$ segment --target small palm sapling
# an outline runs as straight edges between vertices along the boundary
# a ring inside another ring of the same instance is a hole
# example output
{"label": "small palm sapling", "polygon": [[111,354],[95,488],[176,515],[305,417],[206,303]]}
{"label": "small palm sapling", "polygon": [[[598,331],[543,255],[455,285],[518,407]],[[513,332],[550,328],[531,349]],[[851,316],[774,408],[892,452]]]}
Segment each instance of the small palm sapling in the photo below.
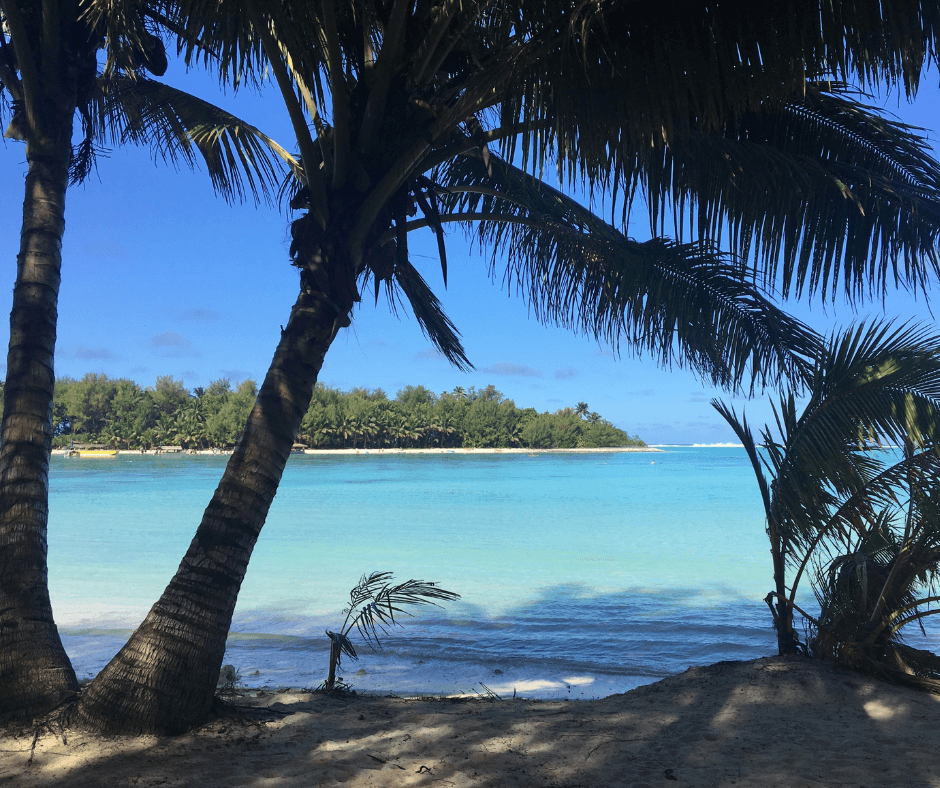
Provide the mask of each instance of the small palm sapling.
{"label": "small palm sapling", "polygon": [[328,691],[333,690],[336,683],[336,670],[340,665],[343,653],[353,659],[359,658],[348,635],[355,626],[364,640],[374,649],[381,648],[379,632],[386,635],[390,626],[402,623],[395,618],[396,614],[412,615],[405,610],[403,606],[428,604],[441,607],[435,600],[452,601],[460,598],[459,594],[439,588],[435,583],[412,579],[394,585],[392,572],[374,572],[363,576],[350,593],[350,606],[344,609],[345,617],[344,622],[339,632],[325,631],[331,642],[329,672],[323,688]]}

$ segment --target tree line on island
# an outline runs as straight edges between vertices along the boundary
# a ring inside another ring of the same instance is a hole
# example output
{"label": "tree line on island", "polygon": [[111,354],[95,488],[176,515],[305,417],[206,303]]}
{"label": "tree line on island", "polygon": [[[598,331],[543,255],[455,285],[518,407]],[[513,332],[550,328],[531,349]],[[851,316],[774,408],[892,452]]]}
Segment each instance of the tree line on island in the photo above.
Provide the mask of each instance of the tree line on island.
{"label": "tree line on island", "polygon": [[[427,229],[437,240],[440,281],[448,283],[444,227],[462,228],[490,259],[490,275],[524,298],[533,316],[652,359],[662,367],[686,366],[725,390],[791,387],[798,396],[817,383],[842,419],[811,429],[797,447],[806,473],[791,475],[793,438],[803,422],[790,405],[780,408],[779,436],[761,436],[781,463],[760,474],[778,575],[795,569],[789,591],[782,579],[770,599],[781,652],[792,651],[793,585],[810,567],[793,551],[841,550],[840,592],[821,596],[830,614],[817,619],[826,653],[866,668],[889,655],[904,674],[916,669],[889,637],[937,595],[905,597],[907,578],[929,587],[940,562],[933,529],[920,527],[934,512],[932,449],[940,443],[940,388],[930,379],[920,392],[888,374],[914,352],[890,342],[884,354],[859,353],[858,374],[845,377],[867,392],[874,378],[891,383],[872,403],[901,419],[891,429],[911,443],[906,518],[864,501],[844,520],[836,498],[865,499],[873,469],[864,452],[845,466],[820,461],[823,450],[838,453],[885,425],[868,409],[845,412],[819,359],[840,365],[846,357],[780,308],[774,298],[865,300],[901,287],[924,293],[940,274],[940,168],[922,134],[864,103],[864,97],[894,91],[913,96],[940,58],[940,4],[923,0],[773,3],[669,3],[443,0],[246,2],[0,0],[0,118],[7,138],[24,142],[27,164],[0,433],[0,718],[26,718],[68,705],[74,723],[104,733],[178,733],[204,721],[211,709],[239,590],[330,347],[363,308],[384,293],[393,309],[407,306],[435,347],[459,369],[471,366],[460,335],[433,290],[435,272],[409,250],[409,233]],[[252,197],[290,208],[289,262],[298,269],[296,296],[242,434],[173,578],[126,644],[88,686],[80,686],[56,627],[47,582],[49,459],[53,436],[54,364],[67,187],[93,173],[95,152],[122,143],[150,144],[160,161],[204,162],[215,188],[228,199]],[[235,116],[154,78],[166,73],[168,47],[189,67],[205,67],[224,86],[272,84],[267,107],[289,118],[291,131],[280,143]],[[633,238],[639,209],[648,211],[649,240]],[[814,513],[804,534],[794,519],[817,510],[835,516],[831,526]],[[920,397],[924,407],[913,423],[907,401]],[[927,539],[924,550],[905,547],[913,535]],[[940,680],[940,666],[927,660],[925,672]],[[884,572],[885,583],[854,582]]]}
{"label": "tree line on island", "polygon": [[[331,449],[350,448],[534,448],[538,449],[644,447],[646,442],[614,426],[583,402],[549,413],[518,407],[492,385],[479,389],[458,387],[438,395],[422,385],[404,387],[392,400],[382,389],[355,388],[347,392],[318,383],[296,439],[307,447]],[[234,385],[224,378],[191,390],[170,376],[159,376],[152,387],[143,387],[131,380],[90,373],[80,379],[62,378],[56,382],[53,410],[54,447],[63,448],[76,443],[104,444],[123,449],[147,449],[179,444],[184,449],[228,449],[237,444],[258,393],[256,381],[249,379]]]}

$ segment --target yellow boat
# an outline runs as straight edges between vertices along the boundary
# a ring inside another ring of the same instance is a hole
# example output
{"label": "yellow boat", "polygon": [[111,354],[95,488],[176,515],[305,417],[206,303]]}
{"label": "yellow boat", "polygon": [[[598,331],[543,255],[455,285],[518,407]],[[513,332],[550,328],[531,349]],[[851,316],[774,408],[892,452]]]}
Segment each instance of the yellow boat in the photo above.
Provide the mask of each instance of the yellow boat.
{"label": "yellow boat", "polygon": [[80,458],[112,458],[117,456],[117,450],[78,450],[78,454]]}

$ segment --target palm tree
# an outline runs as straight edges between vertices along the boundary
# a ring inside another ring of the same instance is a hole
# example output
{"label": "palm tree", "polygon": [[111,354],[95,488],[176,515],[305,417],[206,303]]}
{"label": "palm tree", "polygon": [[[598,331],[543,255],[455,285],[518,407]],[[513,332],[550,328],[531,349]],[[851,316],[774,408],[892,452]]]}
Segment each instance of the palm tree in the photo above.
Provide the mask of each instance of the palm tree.
{"label": "palm tree", "polygon": [[[901,84],[913,91],[940,24],[940,8],[907,0],[815,8],[812,14],[737,4],[700,3],[678,17],[664,4],[466,1],[365,3],[318,0],[288,4],[183,0],[174,19],[192,61],[201,57],[219,68],[223,81],[264,72],[275,80],[292,123],[303,169],[290,201],[300,215],[292,225],[291,261],[300,269],[300,291],[245,430],[177,574],[126,646],[82,695],[77,718],[107,731],[173,731],[202,720],[210,707],[237,593],[323,361],[366,289],[412,308],[423,331],[456,367],[470,365],[455,328],[408,254],[408,232],[427,226],[438,239],[442,278],[448,276],[443,225],[472,227],[541,320],[575,328],[669,364],[688,365],[718,384],[748,388],[801,374],[816,345],[813,335],[774,307],[759,286],[782,281],[785,292],[829,295],[838,287],[854,298],[898,282],[920,287],[936,270],[938,175],[922,139],[847,98],[837,82],[813,82],[815,76]],[[620,198],[624,220],[637,193],[647,196],[659,237],[641,243],[533,175],[554,164],[561,178]],[[677,238],[665,238],[666,214],[676,217]],[[727,236],[730,255],[716,247]]]}
{"label": "palm tree", "polygon": [[339,632],[326,631],[331,644],[328,676],[322,687],[329,691],[335,689],[336,669],[340,666],[343,653],[353,659],[359,659],[349,636],[354,626],[366,642],[375,649],[381,647],[380,632],[386,634],[390,626],[401,625],[401,615],[412,615],[405,610],[406,606],[426,605],[441,606],[434,600],[454,601],[460,598],[459,594],[439,588],[434,582],[413,579],[392,585],[392,572],[374,572],[367,576],[363,575],[350,593],[350,605],[342,611],[346,616]]}
{"label": "palm tree", "polygon": [[[873,544],[891,556],[881,564],[889,576],[891,562],[904,563],[908,571],[900,577],[910,588],[923,562],[897,559],[912,539],[910,531],[897,541],[876,506],[889,507],[895,500],[897,485],[913,479],[914,470],[940,484],[940,466],[935,443],[940,425],[940,338],[918,328],[893,329],[890,324],[875,324],[834,336],[823,349],[808,379],[809,401],[799,415],[793,391],[783,396],[773,412],[779,436],[765,426],[759,445],[745,419],[717,400],[712,403],[732,427],[748,453],[762,497],[773,564],[774,589],[768,596],[781,654],[794,653],[801,647],[794,625],[798,585],[807,568],[825,549],[844,548],[856,534],[857,547],[831,569],[834,590],[855,555],[865,555]],[[902,445],[918,449],[917,458],[895,465],[891,454],[871,450],[880,445]],[[922,520],[924,532],[932,530],[928,550],[937,548],[937,522]],[[804,613],[819,628],[818,642],[833,633],[817,619]],[[911,491],[912,501],[925,495],[922,481]],[[834,610],[831,593],[824,590],[825,607]],[[885,607],[869,611],[874,626]],[[796,570],[788,582],[788,568]]]}
{"label": "palm tree", "polygon": [[[66,189],[72,163],[72,132],[75,110],[87,108],[97,73],[96,53],[104,45],[104,32],[81,16],[77,3],[21,3],[5,0],[0,5],[0,84],[13,100],[13,113],[4,136],[25,142],[28,167],[7,364],[3,422],[0,428],[0,528],[3,547],[0,551],[0,679],[3,688],[0,714],[28,715],[57,703],[77,690],[75,675],[61,645],[53,619],[46,586],[45,537],[48,508],[48,469],[52,435],[53,363]],[[162,43],[145,31],[141,19],[120,54],[161,75],[166,66]]]}
{"label": "palm tree", "polygon": [[[192,161],[201,154],[218,189],[228,196],[271,189],[280,171],[262,148],[272,141],[210,105],[147,79],[145,70],[162,76],[167,66],[163,43],[146,17],[147,9],[135,8],[110,16],[87,12],[83,3],[1,0],[0,7],[0,118],[10,118],[4,136],[26,143],[27,172],[21,236],[13,298],[0,443],[0,630],[0,716],[26,716],[55,705],[78,690],[76,680],[53,620],[47,591],[46,536],[57,308],[67,185],[89,175],[97,146],[108,141],[152,141],[162,155]],[[75,112],[80,116],[85,137],[73,151],[72,140]],[[98,74],[97,53],[107,45],[107,71]]]}
{"label": "palm tree", "polygon": [[575,409],[575,413],[578,417],[583,419],[589,411],[589,407],[587,403],[582,401],[577,404]]}
{"label": "palm tree", "polygon": [[[940,694],[940,655],[910,646],[903,641],[904,628],[940,612],[936,604],[940,599],[940,522],[936,492],[940,483],[940,461],[934,449],[915,453],[908,445],[904,460],[887,469],[877,481],[882,498],[886,487],[898,500],[886,500],[869,516],[861,519],[848,540],[839,539],[822,560],[818,559],[814,589],[820,608],[819,619],[808,618],[810,633],[808,644],[812,654],[887,680]],[[871,485],[859,494],[873,499]]]}

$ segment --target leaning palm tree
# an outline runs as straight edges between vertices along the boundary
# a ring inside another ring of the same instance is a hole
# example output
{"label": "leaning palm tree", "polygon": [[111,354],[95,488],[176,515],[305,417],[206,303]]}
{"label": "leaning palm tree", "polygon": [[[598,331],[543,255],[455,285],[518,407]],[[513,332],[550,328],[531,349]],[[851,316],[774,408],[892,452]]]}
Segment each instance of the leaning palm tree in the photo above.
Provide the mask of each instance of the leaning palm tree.
{"label": "leaning palm tree", "polygon": [[[448,278],[444,228],[452,222],[473,233],[509,286],[522,293],[539,319],[580,330],[632,352],[647,353],[664,365],[687,365],[719,385],[748,388],[802,376],[816,346],[812,334],[777,310],[760,287],[781,282],[786,293],[861,296],[899,284],[920,287],[936,274],[940,178],[920,136],[855,102],[834,79],[916,89],[925,60],[935,52],[940,7],[911,0],[767,9],[744,3],[692,3],[677,17],[667,5],[626,2],[393,0],[388,3],[307,0],[292,2],[182,0],[168,13],[190,61],[201,59],[229,83],[263,72],[274,80],[292,124],[302,172],[285,188],[295,211],[290,258],[299,271],[299,292],[251,416],[179,570],[130,641],[82,695],[77,719],[104,730],[173,731],[203,719],[211,704],[237,594],[326,353],[365,295],[409,307],[435,346],[459,368],[469,364],[458,334],[409,252],[409,232],[428,227],[438,241],[442,279]],[[619,208],[608,222],[540,176],[554,168],[560,183],[608,194]],[[657,237],[641,243],[629,237],[626,222],[638,194],[646,197]],[[674,238],[666,235],[666,218],[674,220]]]}
{"label": "leaning palm tree", "polygon": [[[168,67],[163,45],[145,7],[107,15],[90,14],[81,3],[2,0],[0,7],[0,122],[9,121],[4,136],[26,143],[27,172],[20,248],[13,297],[0,449],[0,716],[27,716],[67,698],[77,690],[77,682],[54,625],[46,581],[46,534],[57,309],[67,186],[89,175],[98,145],[127,141],[152,143],[159,156],[187,161],[203,160],[218,190],[229,197],[270,192],[283,174],[277,158],[294,159],[258,131],[209,104],[146,78],[146,70],[161,76]],[[83,140],[73,148],[72,140],[76,116],[82,120]],[[107,68],[99,74],[97,54],[106,47]]]}
{"label": "leaning palm tree", "polygon": [[[815,650],[848,657],[854,638],[872,638],[869,651],[885,648],[886,640],[916,618],[924,599],[910,597],[911,588],[936,572],[940,532],[930,491],[940,485],[940,454],[936,451],[940,430],[940,337],[922,329],[875,323],[833,336],[820,354],[808,380],[809,400],[799,414],[793,393],[783,396],[774,410],[776,432],[765,426],[759,444],[745,418],[716,399],[713,403],[744,445],[756,476],[764,508],[772,558],[774,586],[768,597],[781,655],[804,649],[793,622],[796,610],[815,628]],[[822,614],[816,618],[799,606],[796,595],[805,572],[814,565]],[[878,447],[907,446],[906,457]],[[897,509],[905,488],[910,506]],[[906,514],[899,530],[897,513]]]}

